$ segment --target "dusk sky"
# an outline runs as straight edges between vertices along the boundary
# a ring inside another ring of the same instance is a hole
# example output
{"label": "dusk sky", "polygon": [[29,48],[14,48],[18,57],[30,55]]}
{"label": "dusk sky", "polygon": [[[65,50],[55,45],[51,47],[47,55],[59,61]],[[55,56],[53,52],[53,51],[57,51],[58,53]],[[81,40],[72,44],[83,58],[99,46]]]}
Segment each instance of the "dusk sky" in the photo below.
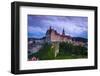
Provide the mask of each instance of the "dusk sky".
{"label": "dusk sky", "polygon": [[87,31],[88,33],[88,17],[74,16],[56,16],[44,15],[46,16],[42,15],[28,15],[28,38],[34,38],[32,37],[36,38],[40,38],[44,37],[47,30],[48,28],[49,30],[50,25],[53,29],[57,30],[57,32],[61,34],[63,29],[64,28],[66,36],[67,35],[69,35],[73,37],[80,37],[87,38],[88,34]]}

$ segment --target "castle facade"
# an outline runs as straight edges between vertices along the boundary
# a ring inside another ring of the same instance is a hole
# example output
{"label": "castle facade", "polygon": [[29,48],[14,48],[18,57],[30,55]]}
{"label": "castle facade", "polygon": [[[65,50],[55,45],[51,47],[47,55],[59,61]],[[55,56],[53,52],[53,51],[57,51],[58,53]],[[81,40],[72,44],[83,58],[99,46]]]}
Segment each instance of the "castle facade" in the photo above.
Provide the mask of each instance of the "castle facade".
{"label": "castle facade", "polygon": [[72,40],[70,36],[66,35],[65,36],[65,32],[63,28],[62,34],[60,34],[55,30],[50,27],[47,31],[46,34],[46,42],[69,42],[67,43],[72,42]]}

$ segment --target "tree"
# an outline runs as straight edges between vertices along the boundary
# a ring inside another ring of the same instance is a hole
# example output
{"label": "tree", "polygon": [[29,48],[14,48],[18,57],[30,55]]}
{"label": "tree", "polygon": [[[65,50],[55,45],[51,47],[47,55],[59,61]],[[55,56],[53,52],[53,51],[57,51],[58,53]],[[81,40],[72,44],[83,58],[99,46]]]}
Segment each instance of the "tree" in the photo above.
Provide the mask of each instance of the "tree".
{"label": "tree", "polygon": [[50,48],[52,47],[52,44],[45,43],[41,49],[39,50],[38,54],[38,58],[41,60],[50,60],[55,58],[54,52],[54,48]]}

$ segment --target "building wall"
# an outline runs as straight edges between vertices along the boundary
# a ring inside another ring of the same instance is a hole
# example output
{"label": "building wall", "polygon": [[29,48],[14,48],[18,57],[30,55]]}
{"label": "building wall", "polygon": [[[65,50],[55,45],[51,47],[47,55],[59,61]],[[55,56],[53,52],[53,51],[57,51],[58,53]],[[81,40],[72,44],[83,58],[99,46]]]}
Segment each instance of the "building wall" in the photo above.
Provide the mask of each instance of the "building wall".
{"label": "building wall", "polygon": [[51,34],[51,41],[55,42],[53,41],[59,41],[59,37],[56,35],[54,31],[52,31]]}
{"label": "building wall", "polygon": [[66,38],[68,37],[60,36],[62,35],[58,35],[53,31],[52,31],[50,36],[51,40],[51,41],[62,42],[71,42],[73,40]]}

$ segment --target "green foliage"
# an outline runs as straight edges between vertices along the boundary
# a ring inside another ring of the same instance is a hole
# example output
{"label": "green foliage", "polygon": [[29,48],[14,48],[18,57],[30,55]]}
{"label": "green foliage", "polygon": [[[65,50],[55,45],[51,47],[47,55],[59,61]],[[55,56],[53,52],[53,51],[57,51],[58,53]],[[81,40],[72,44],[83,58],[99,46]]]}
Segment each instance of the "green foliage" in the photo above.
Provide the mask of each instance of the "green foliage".
{"label": "green foliage", "polygon": [[39,50],[38,54],[38,58],[41,60],[47,60],[50,59],[48,60],[54,59],[54,48],[51,48],[52,45],[47,43],[45,43],[43,47]]}
{"label": "green foliage", "polygon": [[40,48],[39,52],[36,53],[29,56],[28,57],[28,58],[32,58],[34,56],[40,60],[47,60],[60,59],[69,59],[82,58],[86,58],[87,56],[87,48],[80,46],[76,46],[70,43],[65,42],[61,42],[60,44],[59,42],[59,52],[55,58],[55,47],[51,47],[53,46],[51,42],[51,44],[47,43],[45,43],[41,49]]}
{"label": "green foliage", "polygon": [[87,48],[80,46],[76,46],[70,43],[65,42],[61,42],[63,43],[60,43],[60,45],[59,52],[60,50],[59,54],[63,56],[64,55],[69,55],[67,56],[71,55],[69,56],[80,57],[87,57]]}

